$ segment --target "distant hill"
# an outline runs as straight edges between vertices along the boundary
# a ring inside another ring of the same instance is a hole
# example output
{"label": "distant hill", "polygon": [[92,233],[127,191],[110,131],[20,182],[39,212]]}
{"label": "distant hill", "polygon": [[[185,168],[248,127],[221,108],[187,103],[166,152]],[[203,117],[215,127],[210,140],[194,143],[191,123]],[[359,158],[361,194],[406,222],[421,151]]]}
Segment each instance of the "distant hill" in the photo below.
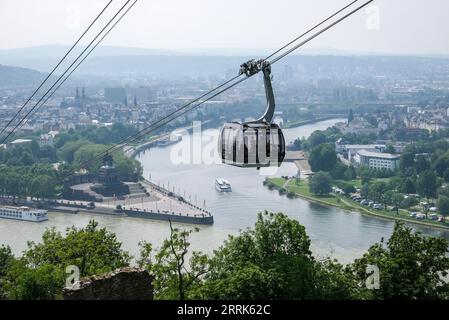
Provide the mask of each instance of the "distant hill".
{"label": "distant hill", "polygon": [[[236,73],[241,63],[250,58],[262,58],[272,51],[267,49],[257,49],[221,48],[187,49],[174,51],[154,49],[111,46],[100,46],[95,50],[93,55],[86,60],[73,76],[83,78],[94,76],[113,81],[130,76],[133,80],[145,79],[149,77],[179,79],[185,76],[190,77],[205,77],[210,76],[227,77]],[[380,76],[395,78],[401,75],[414,75],[442,77],[449,68],[449,59],[445,57],[422,57],[387,55],[361,54],[340,51],[329,48],[320,50],[304,50],[298,51],[301,55],[291,55],[276,64],[274,73],[277,77],[288,66],[303,78],[347,78]],[[45,46],[0,50],[0,64],[28,68],[48,73],[70,47],[63,45],[47,45]],[[67,61],[70,61],[85,48],[81,46],[74,51]],[[0,83],[4,85],[4,78]],[[56,72],[61,73],[62,68]]]}
{"label": "distant hill", "polygon": [[0,63],[0,88],[12,88],[23,87],[36,86],[46,77],[45,73],[25,68],[9,66],[1,65]]}

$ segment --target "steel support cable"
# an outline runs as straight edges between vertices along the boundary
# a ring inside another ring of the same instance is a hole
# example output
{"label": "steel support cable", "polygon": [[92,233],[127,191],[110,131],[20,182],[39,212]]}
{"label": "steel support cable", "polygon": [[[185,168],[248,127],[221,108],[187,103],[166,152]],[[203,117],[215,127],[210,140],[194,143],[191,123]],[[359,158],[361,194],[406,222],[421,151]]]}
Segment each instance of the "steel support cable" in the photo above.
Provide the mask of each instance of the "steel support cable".
{"label": "steel support cable", "polygon": [[[101,153],[93,159],[83,162],[79,167],[84,166],[90,162],[99,160],[99,158],[111,152],[115,152],[125,144],[133,142],[150,133],[162,127],[182,115],[200,106],[211,99],[223,93],[231,88],[253,76],[253,75],[241,79],[216,93],[195,105],[192,106],[192,103],[187,104],[161,119],[141,130],[137,133],[125,139],[126,142],[120,142],[109,148],[108,150]],[[305,40],[274,59],[272,61],[273,64],[317,37],[319,35],[328,30],[366,6],[375,0],[371,0],[366,2],[362,5],[356,8],[349,13],[340,18],[328,26],[315,33],[315,34]],[[241,76],[237,76],[218,87],[222,87],[227,83],[229,83]],[[215,88],[202,96],[202,97],[206,96],[215,90]],[[62,178],[65,179],[74,174],[72,173]],[[178,115],[173,116],[180,111],[184,111]],[[197,98],[196,102],[202,98]],[[167,122],[162,123],[163,119]]]}
{"label": "steel support cable", "polygon": [[[179,108],[172,113],[162,118],[151,124],[145,128],[123,140],[99,154],[96,158],[90,161],[96,161],[108,153],[115,152],[117,147],[120,148],[124,145],[134,142],[138,140],[144,136],[162,127],[157,125],[161,122],[167,120],[167,118],[172,116],[176,113],[190,106],[194,103],[198,101],[214,91],[226,85],[240,77],[239,75],[227,81],[221,85],[213,89],[205,94],[183,106]],[[354,0],[319,23],[315,25],[302,34],[279,49],[274,52],[263,60],[266,60],[273,56],[308,34],[334,17],[358,1],[359,0]],[[163,124],[164,125],[172,121],[178,117],[186,113],[187,112],[182,112],[182,113],[174,118]],[[187,110],[190,111],[209,100],[206,100],[201,103]],[[152,131],[151,127],[156,125],[158,127]],[[229,87],[230,89],[233,85]],[[359,8],[357,11],[362,8]],[[223,93],[224,91],[219,92]]]}
{"label": "steel support cable", "polygon": [[351,6],[355,3],[359,1],[360,0],[355,0],[353,1],[334,13],[311,28],[294,39],[277,50],[262,60],[266,61],[289,46],[305,36],[328,21],[336,16],[340,13],[345,10]]}
{"label": "steel support cable", "polygon": [[112,0],[109,1],[109,2],[97,16],[72,46],[66,53],[53,69],[46,77],[41,83],[38,87],[15,114],[13,117],[1,131],[0,136],[4,133],[11,124],[21,113],[26,106],[41,88],[53,74],[66,58],[73,50],[78,44],[81,40],[96,22],[109,6],[112,2]]}
{"label": "steel support cable", "polygon": [[[294,51],[308,42],[312,40],[327,30],[331,28],[348,17],[361,9],[367,5],[374,0],[372,0],[355,9],[346,15],[302,42],[288,51],[288,54]],[[294,40],[283,46],[284,49],[293,43],[306,35],[320,26],[324,23],[343,11],[359,0],[355,0],[341,9],[310,29],[306,32],[301,35]],[[139,139],[143,136],[155,130],[151,130],[151,128],[154,124],[158,124],[160,120],[157,121],[134,135],[137,137],[133,138],[133,136],[128,137],[126,141],[120,142],[116,145],[121,145],[125,143],[128,143],[131,138],[135,141]],[[189,111],[201,105],[211,99],[208,99],[196,105],[193,108],[189,108]],[[180,108],[173,112],[173,114],[180,111],[193,103],[189,103],[189,104]],[[287,54],[283,54],[283,55],[273,60],[273,64],[287,55]],[[271,57],[283,49],[279,49],[279,50],[267,57]],[[229,83],[239,77],[236,77],[225,83]],[[184,112],[179,115],[180,116],[186,113]],[[225,91],[220,91],[221,94]],[[106,154],[108,151],[103,152]],[[249,77],[243,78],[248,79]],[[230,89],[233,85],[229,87]]]}
{"label": "steel support cable", "polygon": [[[122,141],[108,148],[93,158],[86,161],[78,165],[79,169],[84,167],[91,162],[94,162],[99,160],[104,156],[112,153],[120,149],[125,145],[134,142],[164,126],[174,120],[203,104],[213,98],[219,95],[240,83],[248,79],[247,77],[244,77],[235,82],[227,87],[219,91],[195,105],[191,105],[196,101],[203,99],[199,97],[188,104],[167,115],[153,123],[149,126],[141,130],[135,134],[130,136]],[[240,77],[241,76],[237,76],[230,80],[215,88],[214,88],[212,92],[218,89],[223,87],[228,84]],[[62,179],[64,179],[74,174],[70,174]],[[202,96],[203,97],[211,93],[209,92]]]}
{"label": "steel support cable", "polygon": [[35,109],[43,100],[45,97],[56,85],[67,73],[80,58],[91,46],[104,31],[120,13],[127,5],[131,0],[127,0],[126,2],[110,20],[81,53],[56,81],[45,93],[39,100],[18,123],[11,132],[8,133],[6,137],[2,140],[1,144],[5,143],[10,136],[14,136],[16,130],[22,123]]}
{"label": "steel support cable", "polygon": [[336,25],[347,18],[360,10],[365,7],[369,4],[373,2],[375,0],[369,0],[351,11],[335,21],[326,27],[322,29],[305,40],[296,45],[284,53],[277,57],[271,61],[271,64],[273,64],[280,60],[291,53],[304,45],[315,38]]}
{"label": "steel support cable", "polygon": [[[135,0],[128,8],[111,27],[90,50],[84,57],[71,71],[58,85],[46,98],[34,111],[32,115],[31,113],[30,118],[37,113],[40,109],[58,90],[78,68],[90,55],[96,48],[104,39],[115,27],[130,10],[136,3],[139,0]],[[17,129],[19,130],[22,128],[25,123],[24,121],[21,126]]]}

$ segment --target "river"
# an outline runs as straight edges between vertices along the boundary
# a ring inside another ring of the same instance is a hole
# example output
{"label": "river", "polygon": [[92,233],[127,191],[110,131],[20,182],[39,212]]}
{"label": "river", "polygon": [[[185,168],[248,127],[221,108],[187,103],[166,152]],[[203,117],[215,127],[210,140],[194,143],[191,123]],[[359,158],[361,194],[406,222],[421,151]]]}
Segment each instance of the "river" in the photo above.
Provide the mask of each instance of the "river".
{"label": "river", "polygon": [[[138,159],[143,165],[145,178],[151,177],[153,181],[183,194],[193,202],[203,205],[214,214],[215,222],[213,226],[201,226],[200,231],[192,236],[192,249],[210,252],[224,242],[229,234],[236,234],[240,231],[252,226],[256,220],[258,212],[265,210],[286,213],[289,217],[297,219],[305,226],[312,243],[312,250],[317,257],[331,256],[345,263],[361,256],[372,244],[390,236],[394,225],[392,221],[311,203],[302,199],[290,199],[266,188],[262,184],[267,172],[260,172],[255,169],[244,169],[212,163],[218,159],[215,151],[217,130],[204,130],[200,146],[191,140],[192,135],[186,134],[181,142],[171,146],[153,148],[140,155]],[[37,223],[0,219],[0,244],[9,244],[17,255],[26,248],[27,240],[39,241],[44,230],[50,226],[62,231],[73,225],[80,227],[85,226],[90,219],[95,219],[101,225],[116,233],[124,248],[134,255],[138,254],[138,242],[144,240],[152,242],[157,248],[169,234],[169,228],[167,222],[108,216],[81,214],[76,215],[57,213],[49,213],[49,221]],[[313,131],[325,129],[341,119],[320,122],[284,130],[286,141],[291,141],[298,137],[308,137]],[[232,184],[233,193],[218,193],[214,187],[214,180],[218,177],[225,178]],[[449,232],[420,226],[413,227],[427,235],[449,238]],[[297,169],[293,163],[284,163],[274,175],[294,175]],[[200,160],[190,156],[188,150],[201,151],[203,156]]]}

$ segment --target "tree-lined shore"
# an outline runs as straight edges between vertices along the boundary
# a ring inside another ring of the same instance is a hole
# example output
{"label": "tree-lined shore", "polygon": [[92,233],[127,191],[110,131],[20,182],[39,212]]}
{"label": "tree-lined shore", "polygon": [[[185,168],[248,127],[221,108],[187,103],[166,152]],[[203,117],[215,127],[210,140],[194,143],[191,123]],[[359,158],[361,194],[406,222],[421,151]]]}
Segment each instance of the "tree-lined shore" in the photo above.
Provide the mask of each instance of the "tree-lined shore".
{"label": "tree-lined shore", "polygon": [[211,254],[193,251],[190,245],[190,236],[199,229],[186,229],[167,224],[171,234],[158,249],[149,242],[140,242],[140,256],[133,257],[123,249],[116,235],[92,221],[84,228],[69,227],[64,234],[50,228],[43,234],[41,243],[30,242],[21,256],[14,256],[8,246],[0,245],[0,299],[61,299],[66,279],[70,274],[65,273],[68,266],[78,268],[81,278],[106,273],[122,267],[134,265],[149,272],[153,280],[147,286],[152,286],[155,299],[169,300],[188,299],[247,299],[256,300],[279,299],[309,299],[316,300],[449,299],[449,287],[445,279],[449,267],[448,248],[449,244],[445,239],[425,237],[398,222],[389,240],[383,240],[373,245],[359,258],[350,264],[344,265],[329,257],[317,259],[310,250],[311,241],[300,222],[281,213],[258,213],[257,221],[253,227],[228,238],[220,247]]}

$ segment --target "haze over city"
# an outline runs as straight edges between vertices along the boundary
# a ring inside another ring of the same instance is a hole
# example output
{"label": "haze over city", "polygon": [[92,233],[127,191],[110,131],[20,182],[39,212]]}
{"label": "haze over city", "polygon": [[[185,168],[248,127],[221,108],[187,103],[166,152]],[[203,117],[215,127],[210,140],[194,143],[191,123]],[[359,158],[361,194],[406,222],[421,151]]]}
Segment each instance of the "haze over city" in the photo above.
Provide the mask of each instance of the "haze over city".
{"label": "haze over city", "polygon": [[[275,48],[316,23],[349,2],[342,0],[292,1],[246,0],[213,1],[201,0],[186,1],[178,0],[140,1],[128,18],[105,40],[104,45],[151,48],[158,49],[209,52],[233,54],[233,49],[268,49]],[[318,38],[306,47],[310,49],[324,49],[331,53],[335,50],[352,53],[426,54],[449,55],[449,21],[447,17],[449,2],[442,0],[423,1],[417,0],[379,0],[345,23]],[[0,49],[16,48],[54,44],[71,44],[106,2],[97,0],[63,1],[49,0],[31,1],[0,0]],[[123,3],[117,2],[110,7],[118,8]]]}

